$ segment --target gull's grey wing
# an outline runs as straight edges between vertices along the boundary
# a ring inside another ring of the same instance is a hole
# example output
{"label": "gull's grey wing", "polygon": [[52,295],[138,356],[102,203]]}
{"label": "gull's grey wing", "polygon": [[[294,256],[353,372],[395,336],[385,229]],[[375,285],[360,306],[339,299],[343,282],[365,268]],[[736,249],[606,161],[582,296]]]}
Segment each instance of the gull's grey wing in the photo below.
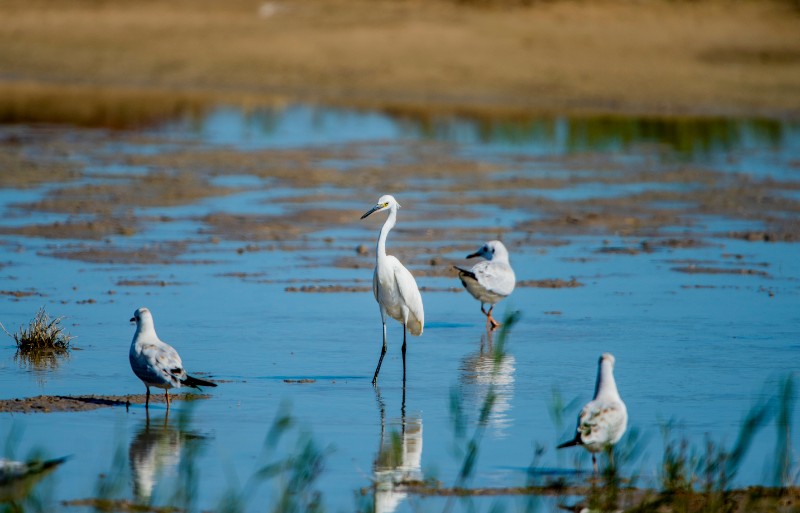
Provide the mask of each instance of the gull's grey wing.
{"label": "gull's grey wing", "polygon": [[578,429],[583,443],[587,445],[592,445],[612,443],[615,439],[618,432],[626,426],[627,418],[627,413],[624,406],[620,403],[614,402],[601,402],[591,401],[582,409],[579,419]]}

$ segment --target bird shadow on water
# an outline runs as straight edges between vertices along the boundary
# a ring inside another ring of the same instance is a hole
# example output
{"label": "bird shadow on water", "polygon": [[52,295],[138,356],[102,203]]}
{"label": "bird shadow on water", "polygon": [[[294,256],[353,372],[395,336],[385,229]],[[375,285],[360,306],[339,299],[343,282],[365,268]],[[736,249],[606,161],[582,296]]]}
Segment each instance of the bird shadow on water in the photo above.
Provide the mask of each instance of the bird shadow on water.
{"label": "bird shadow on water", "polygon": [[99,475],[95,487],[94,497],[63,502],[68,506],[88,506],[100,511],[133,510],[149,511],[158,509],[160,503],[184,511],[196,510],[199,485],[198,461],[206,444],[207,437],[194,431],[192,427],[194,404],[187,403],[170,419],[170,411],[165,411],[163,416],[152,415],[146,410],[146,419],[135,432],[125,452],[124,444],[118,444],[113,452],[109,470]]}
{"label": "bird shadow on water", "polygon": [[486,330],[481,336],[478,351],[466,355],[461,361],[459,367],[459,383],[463,400],[474,408],[484,403],[490,391],[494,394],[493,400],[487,421],[495,438],[504,438],[513,421],[508,413],[511,408],[511,403],[514,393],[516,358],[509,352],[496,353],[494,345],[494,330]]}
{"label": "bird shadow on water", "polygon": [[[67,506],[89,507],[101,511],[199,511],[200,485],[200,461],[207,437],[199,434],[192,427],[194,406],[190,404],[177,412],[177,422],[170,422],[168,412],[162,417],[147,418],[132,438],[126,454],[121,444],[113,454],[110,469],[98,478],[94,497],[62,502]],[[331,449],[320,449],[309,431],[299,428],[287,404],[283,404],[268,430],[260,453],[256,458],[255,467],[242,484],[238,481],[237,468],[225,468],[229,486],[221,494],[213,511],[226,512],[242,512],[252,510],[254,501],[260,500],[259,490],[271,483],[273,487],[267,503],[258,509],[267,509],[274,512],[311,512],[322,511],[322,494],[314,487],[324,468],[324,462]],[[293,447],[287,452],[283,452],[282,444],[292,432],[296,434]],[[204,504],[202,511],[209,510]]]}
{"label": "bird shadow on water", "polygon": [[137,431],[128,448],[128,461],[130,466],[133,495],[134,501],[139,504],[151,504],[155,485],[165,476],[174,475],[184,456],[188,453],[185,461],[192,461],[195,452],[199,450],[198,444],[202,444],[207,437],[189,430],[189,416],[181,410],[176,423],[169,423],[169,411],[165,412],[163,419],[157,418],[152,421],[148,412],[145,421]]}
{"label": "bird shadow on water", "polygon": [[380,416],[380,443],[373,465],[372,488],[372,510],[376,513],[390,513],[396,510],[399,505],[408,495],[407,486],[421,483],[423,478],[421,467],[423,440],[423,421],[420,411],[408,416],[406,414],[406,399],[405,386],[403,388],[400,417],[389,420],[390,431],[387,432],[386,409],[379,387],[374,387]]}

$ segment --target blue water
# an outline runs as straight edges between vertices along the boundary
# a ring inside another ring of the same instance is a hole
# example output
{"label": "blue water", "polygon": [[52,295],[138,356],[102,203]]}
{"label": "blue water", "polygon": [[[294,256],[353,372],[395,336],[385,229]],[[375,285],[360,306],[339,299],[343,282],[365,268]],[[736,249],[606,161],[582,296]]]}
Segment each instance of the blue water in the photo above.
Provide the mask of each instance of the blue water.
{"label": "blue water", "polygon": [[[554,446],[572,436],[576,412],[592,396],[598,355],[607,351],[617,356],[616,378],[630,414],[629,437],[622,442],[634,455],[622,462],[623,475],[641,475],[640,485],[655,484],[662,451],[661,426],[674,423],[673,434],[702,450],[707,437],[731,448],[745,415],[757,402],[777,393],[777,380],[797,373],[800,333],[800,263],[796,244],[747,242],[723,237],[708,237],[709,245],[628,255],[597,252],[604,247],[637,247],[642,238],[607,233],[563,237],[559,247],[514,232],[518,223],[537,216],[535,207],[461,206],[419,183],[394,192],[403,206],[388,248],[403,251],[412,270],[425,270],[437,248],[458,245],[440,255],[458,264],[483,242],[457,228],[475,228],[492,238],[492,230],[505,229],[518,280],[575,277],[584,287],[553,289],[519,287],[495,312],[522,312],[507,344],[507,354],[494,374],[479,304],[466,294],[441,290],[460,285],[455,277],[419,276],[427,316],[425,334],[409,339],[407,387],[401,388],[400,325],[388,323],[389,349],[376,390],[369,384],[380,350],[380,316],[371,293],[296,293],[284,291],[287,284],[348,283],[369,287],[372,270],[330,266],[337,258],[354,257],[357,244],[372,248],[382,217],[312,231],[298,240],[254,243],[261,251],[237,251],[249,241],[210,240],[198,218],[214,212],[275,215],[307,207],[288,200],[309,193],[239,174],[216,178],[219,185],[243,188],[242,192],[181,206],[138,209],[138,216],[170,216],[171,222],[148,221],[140,234],[86,242],[2,236],[0,240],[0,290],[37,290],[42,296],[0,298],[0,320],[10,332],[27,323],[41,306],[64,319],[75,348],[54,370],[36,370],[17,363],[12,339],[0,338],[0,397],[144,393],[144,387],[132,374],[126,356],[134,328],[127,321],[138,306],[151,308],[160,337],[178,348],[188,370],[221,381],[209,399],[191,403],[191,414],[180,423],[188,403],[175,402],[168,419],[162,404],[152,406],[149,424],[140,405],[77,413],[1,414],[0,438],[17,458],[37,449],[51,456],[72,455],[72,459],[41,484],[54,501],[94,497],[101,474],[121,481],[113,496],[131,499],[149,494],[154,504],[170,503],[182,464],[195,463],[200,476],[193,509],[216,509],[226,491],[239,490],[262,465],[291,455],[307,435],[325,455],[324,470],[315,485],[328,511],[351,511],[364,502],[384,511],[440,510],[447,499],[410,496],[391,484],[398,478],[439,479],[444,487],[455,483],[466,441],[456,433],[450,409],[452,392],[463,400],[467,440],[476,429],[481,404],[491,384],[497,395],[482,441],[472,486],[518,486],[539,475],[580,475],[591,468],[590,456],[582,450],[555,451]],[[505,177],[548,170],[568,177],[593,170],[570,165],[596,152],[606,156],[614,173],[645,165],[668,169],[688,164],[797,182],[798,125],[784,122],[719,120],[692,125],[666,121],[548,119],[508,125],[453,119],[424,124],[375,113],[295,107],[246,113],[224,107],[200,119],[178,120],[147,133],[164,139],[159,146],[231,147],[239,151],[310,147],[339,148],[358,143],[375,162],[418,145],[443,155],[498,165]],[[55,252],[76,247],[139,246],[189,239],[187,248],[173,264],[92,263],[55,257]],[[574,187],[545,190],[513,189],[490,192],[559,201],[636,194],[651,184],[602,185],[576,181]],[[772,420],[755,438],[736,483],[770,483],[776,428]],[[125,154],[159,151],[117,133],[111,142],[97,142],[102,153],[118,151],[120,163],[86,156],[89,179],[145,171],[123,165]],[[365,212],[378,200],[372,188],[355,183],[347,187],[328,186],[312,207]],[[13,204],[46,194],[50,186],[27,191],[0,190],[1,226],[53,222],[59,214],[21,215]],[[766,270],[769,276],[676,273],[674,260],[711,261],[714,267],[746,266]],[[265,439],[275,417],[286,408],[296,419],[295,427],[265,455]],[[692,229],[704,234],[741,229],[745,220],[698,217]],[[247,495],[248,511],[266,510],[276,497],[276,483],[268,483]],[[453,230],[448,240],[415,241],[408,229],[430,226]],[[500,503],[510,510],[526,508],[528,498],[474,498],[479,512]],[[395,432],[403,459],[390,466],[375,463]],[[120,286],[121,280],[165,281],[165,286]],[[557,499],[535,499],[538,510],[557,511]],[[553,413],[559,397],[567,406],[560,416]],[[286,383],[285,379],[314,379],[314,383]],[[800,410],[794,405],[794,427],[800,425]],[[63,128],[80,139],[81,130]]]}

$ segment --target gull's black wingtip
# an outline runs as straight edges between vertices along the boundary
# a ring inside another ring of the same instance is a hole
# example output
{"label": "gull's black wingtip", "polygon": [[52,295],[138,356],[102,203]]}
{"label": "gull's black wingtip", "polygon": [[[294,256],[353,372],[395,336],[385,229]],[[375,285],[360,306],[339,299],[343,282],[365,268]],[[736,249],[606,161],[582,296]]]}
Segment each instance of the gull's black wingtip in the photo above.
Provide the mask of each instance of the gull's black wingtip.
{"label": "gull's black wingtip", "polygon": [[476,276],[472,271],[465,269],[459,267],[454,265],[453,268],[457,270],[459,273],[460,277],[464,276],[477,280]]}
{"label": "gull's black wingtip", "polygon": [[186,379],[182,381],[183,385],[194,388],[199,388],[203,386],[210,387],[217,387],[217,384],[210,381],[205,380],[197,378],[187,375]]}

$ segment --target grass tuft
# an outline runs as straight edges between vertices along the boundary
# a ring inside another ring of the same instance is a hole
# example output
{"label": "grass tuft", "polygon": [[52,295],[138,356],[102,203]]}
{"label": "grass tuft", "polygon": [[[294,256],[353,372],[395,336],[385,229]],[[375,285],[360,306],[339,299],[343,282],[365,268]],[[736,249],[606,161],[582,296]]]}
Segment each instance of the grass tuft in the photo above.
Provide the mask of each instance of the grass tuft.
{"label": "grass tuft", "polygon": [[51,320],[43,306],[27,327],[20,327],[19,332],[13,334],[8,332],[1,323],[0,326],[7,334],[15,340],[19,351],[25,353],[29,352],[50,351],[62,353],[70,350],[70,340],[74,338],[67,333],[61,323],[64,317],[58,317]]}

